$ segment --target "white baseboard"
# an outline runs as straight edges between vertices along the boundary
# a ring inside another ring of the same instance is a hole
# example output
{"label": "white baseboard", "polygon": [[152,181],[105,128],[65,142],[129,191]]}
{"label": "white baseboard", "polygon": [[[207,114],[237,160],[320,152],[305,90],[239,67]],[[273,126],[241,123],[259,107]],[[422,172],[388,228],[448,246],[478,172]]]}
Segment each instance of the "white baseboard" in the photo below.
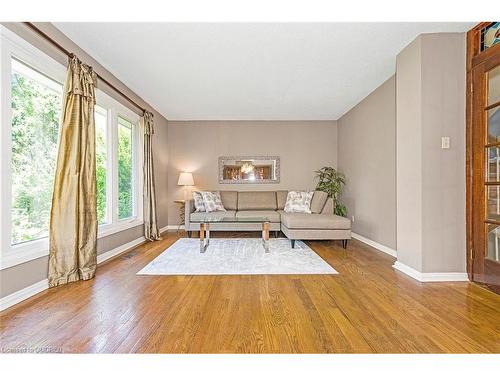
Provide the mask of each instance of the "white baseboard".
{"label": "white baseboard", "polygon": [[417,280],[421,282],[446,282],[469,281],[467,273],[454,272],[432,273],[423,273],[416,270],[398,261],[396,261],[393,266],[396,270],[400,271]]}
{"label": "white baseboard", "polygon": [[[0,299],[0,312],[14,305],[39,293],[47,289],[48,289],[48,278],[38,282],[18,291],[11,294]],[[97,256],[97,264],[107,261],[107,260],[129,250],[134,247],[144,242],[146,240],[142,235],[141,237]],[[165,231],[167,227],[160,228],[160,232]]]}
{"label": "white baseboard", "polygon": [[97,264],[99,264],[108,260],[140,244],[141,244],[147,240],[142,236],[142,237],[124,244],[118,247],[103,253],[97,256]]}
{"label": "white baseboard", "polygon": [[355,233],[351,233],[352,238],[356,239],[368,245],[373,247],[378,250],[383,252],[394,257],[397,257],[397,251],[389,247],[374,241]]}
{"label": "white baseboard", "polygon": [[48,289],[48,279],[45,279],[38,282],[18,291],[0,299],[0,311],[2,311],[35,295],[47,289]]}
{"label": "white baseboard", "polygon": [[169,225],[165,227],[167,231],[168,230],[171,230],[184,229],[185,226],[183,225]]}

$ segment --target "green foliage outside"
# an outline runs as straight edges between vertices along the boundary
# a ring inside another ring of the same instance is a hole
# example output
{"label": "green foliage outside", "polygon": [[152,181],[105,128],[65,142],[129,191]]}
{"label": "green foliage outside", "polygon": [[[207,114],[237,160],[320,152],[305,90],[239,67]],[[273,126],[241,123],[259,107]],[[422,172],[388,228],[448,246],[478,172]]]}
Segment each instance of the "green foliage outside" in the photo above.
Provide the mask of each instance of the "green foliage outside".
{"label": "green foliage outside", "polygon": [[61,112],[62,90],[57,91],[22,75],[14,72],[11,76],[12,108],[12,159],[11,163],[12,181],[12,243],[14,244],[44,237],[48,235],[48,225],[49,221],[58,141],[58,131]]}
{"label": "green foliage outside", "polygon": [[119,195],[118,206],[118,214],[119,220],[133,216],[133,189],[132,148],[132,124],[120,118],[118,128],[118,191]]}
{"label": "green foliage outside", "polygon": [[[12,158],[11,162],[12,182],[12,244],[34,240],[48,236],[52,194],[58,145],[59,124],[62,110],[62,84],[59,91],[56,85],[49,87],[38,81],[13,71],[11,78],[12,108]],[[133,145],[132,124],[120,117],[118,129],[118,218],[123,219],[133,216]],[[106,191],[107,147],[106,130],[108,125],[105,110],[96,111],[96,155],[97,213],[99,224],[109,222],[111,218],[106,218]]]}
{"label": "green foliage outside", "polygon": [[107,156],[106,141],[106,134],[107,120],[106,116],[96,111],[95,113],[96,143],[96,171],[97,193],[97,213],[98,223],[102,224],[106,222],[106,161]]}
{"label": "green foliage outside", "polygon": [[[119,195],[118,200],[118,219],[124,219],[133,216],[133,159],[132,154],[133,148],[132,124],[125,120],[120,118],[118,129],[118,191]],[[107,117],[103,109],[100,108],[95,114],[96,124],[96,169],[97,191],[97,210],[98,222],[101,224],[107,222],[106,213],[106,160],[107,156],[106,151],[106,139]]]}
{"label": "green foliage outside", "polygon": [[346,217],[347,215],[347,207],[339,202],[339,195],[341,194],[343,186],[345,185],[345,176],[331,167],[324,167],[316,171],[315,171],[318,181],[316,189],[327,193],[329,198],[333,198],[334,204],[334,214]]}

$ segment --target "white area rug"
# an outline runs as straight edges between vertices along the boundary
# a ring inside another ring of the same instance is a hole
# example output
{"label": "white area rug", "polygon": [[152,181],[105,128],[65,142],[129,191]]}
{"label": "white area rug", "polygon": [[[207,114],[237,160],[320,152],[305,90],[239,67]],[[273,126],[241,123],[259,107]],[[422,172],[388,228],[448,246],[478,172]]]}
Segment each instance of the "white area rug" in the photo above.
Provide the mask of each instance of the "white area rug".
{"label": "white area rug", "polygon": [[262,240],[257,238],[233,239],[212,239],[205,253],[200,253],[199,239],[181,238],[163,252],[139,272],[138,275],[209,275],[272,274],[337,274],[338,272],[327,263],[304,243],[298,240],[292,250],[289,239],[271,239],[269,244],[270,252],[266,254],[262,245]]}

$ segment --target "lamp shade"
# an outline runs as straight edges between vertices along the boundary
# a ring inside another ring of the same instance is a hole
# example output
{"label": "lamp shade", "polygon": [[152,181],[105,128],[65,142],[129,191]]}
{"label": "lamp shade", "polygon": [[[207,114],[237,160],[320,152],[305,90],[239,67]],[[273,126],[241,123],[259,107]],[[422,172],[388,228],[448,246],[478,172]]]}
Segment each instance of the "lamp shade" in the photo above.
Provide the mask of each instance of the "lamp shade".
{"label": "lamp shade", "polygon": [[179,176],[178,183],[178,185],[185,186],[193,186],[194,184],[192,173],[185,172],[181,172]]}

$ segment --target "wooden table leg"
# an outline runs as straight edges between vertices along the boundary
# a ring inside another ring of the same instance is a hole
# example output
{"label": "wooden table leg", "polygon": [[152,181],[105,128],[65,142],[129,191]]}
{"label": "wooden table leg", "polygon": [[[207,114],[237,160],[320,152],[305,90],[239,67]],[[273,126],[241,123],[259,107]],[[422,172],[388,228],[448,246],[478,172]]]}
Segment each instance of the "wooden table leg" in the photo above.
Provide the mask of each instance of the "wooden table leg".
{"label": "wooden table leg", "polygon": [[263,223],[262,224],[262,235],[263,245],[266,253],[269,253],[269,234],[270,224],[269,222],[265,222]]}

